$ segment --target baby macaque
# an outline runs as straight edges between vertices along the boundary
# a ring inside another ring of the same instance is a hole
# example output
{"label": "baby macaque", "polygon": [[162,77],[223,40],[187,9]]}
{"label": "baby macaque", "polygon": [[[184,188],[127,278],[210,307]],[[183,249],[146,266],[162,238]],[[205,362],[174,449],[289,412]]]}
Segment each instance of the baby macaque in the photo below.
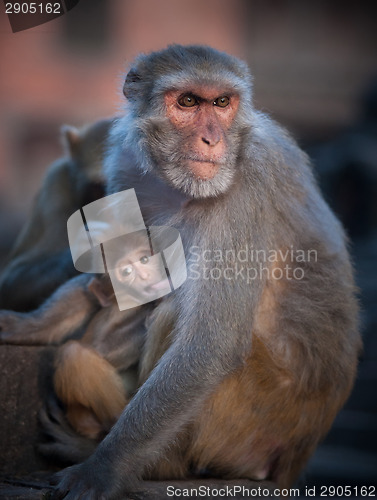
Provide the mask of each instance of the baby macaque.
{"label": "baby macaque", "polygon": [[[145,303],[153,301],[158,291],[169,285],[163,277],[158,255],[152,255],[148,241],[143,232],[118,237],[107,245],[106,257],[112,268],[112,283],[108,274],[95,276],[85,275],[72,279],[56,291],[48,301],[35,311],[27,313],[0,311],[0,339],[10,344],[48,344],[64,342],[89,321],[81,340],[68,340],[58,350],[55,362],[54,387],[57,396],[64,403],[67,420],[77,432],[92,439],[98,439],[104,436],[115,422],[137,387],[137,366],[140,358],[145,336],[145,320],[153,305],[139,307]],[[118,298],[123,310],[119,309],[113,287],[114,283],[117,288]]]}

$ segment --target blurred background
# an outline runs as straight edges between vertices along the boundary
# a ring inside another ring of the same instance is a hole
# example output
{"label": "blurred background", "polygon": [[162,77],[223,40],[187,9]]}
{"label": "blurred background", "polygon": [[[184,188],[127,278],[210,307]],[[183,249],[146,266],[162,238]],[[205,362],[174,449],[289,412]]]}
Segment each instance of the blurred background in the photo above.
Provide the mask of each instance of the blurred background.
{"label": "blurred background", "polygon": [[122,74],[137,53],[165,47],[169,43],[205,43],[243,58],[249,63],[254,76],[254,100],[257,107],[271,115],[289,129],[312,158],[315,171],[327,199],[346,227],[355,264],[362,308],[362,325],[365,348],[355,389],[348,403],[337,419],[332,430],[311,461],[301,481],[302,485],[377,485],[377,110],[377,6],[370,1],[322,0],[146,0],[81,0],[78,5],[62,17],[32,29],[13,34],[3,8],[0,17],[0,266],[29,211],[30,205],[48,165],[62,154],[59,131],[62,124],[81,125],[116,113],[122,105]]}

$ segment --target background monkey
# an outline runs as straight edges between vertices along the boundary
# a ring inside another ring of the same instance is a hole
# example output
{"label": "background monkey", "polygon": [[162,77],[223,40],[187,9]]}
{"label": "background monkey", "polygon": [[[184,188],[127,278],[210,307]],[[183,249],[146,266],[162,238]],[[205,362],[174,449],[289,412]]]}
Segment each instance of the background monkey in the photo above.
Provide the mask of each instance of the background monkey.
{"label": "background monkey", "polygon": [[48,169],[42,187],[35,200],[30,217],[25,225],[10,254],[7,265],[0,278],[0,307],[20,311],[27,311],[39,306],[55,289],[76,274],[69,251],[66,224],[69,216],[84,205],[101,197],[104,193],[104,181],[102,167],[106,137],[112,122],[109,118],[78,129],[71,126],[62,126],[62,137],[66,152],[66,156],[58,160]]}
{"label": "background monkey", "polygon": [[[292,483],[321,438],[326,433],[353,386],[360,343],[354,285],[342,228],[319,194],[306,157],[284,130],[252,107],[250,74],[244,62],[204,46],[173,46],[168,49],[139,57],[126,76],[124,92],[129,101],[128,113],[114,123],[105,169],[109,193],[135,187],[146,223],[173,225],[181,232],[189,267],[195,262],[200,277],[188,279],[173,295],[162,299],[149,319],[143,360],[151,364],[144,371],[145,380],[112,429],[87,461],[61,472],[58,495],[67,498],[123,498],[142,477],[177,478],[204,468],[224,477],[269,478],[284,488]],[[281,279],[273,279],[273,270],[282,271],[286,263],[297,267],[297,259],[291,258],[264,262],[267,272],[258,275],[259,262],[247,262],[257,277],[251,282],[235,273],[237,261],[206,259],[217,251],[233,251],[235,255],[249,247],[285,254],[286,249],[315,250],[318,258],[299,262],[305,276],[301,280],[281,273]],[[216,271],[217,279],[208,279],[205,270]],[[234,271],[235,279],[228,279],[228,268]]]}

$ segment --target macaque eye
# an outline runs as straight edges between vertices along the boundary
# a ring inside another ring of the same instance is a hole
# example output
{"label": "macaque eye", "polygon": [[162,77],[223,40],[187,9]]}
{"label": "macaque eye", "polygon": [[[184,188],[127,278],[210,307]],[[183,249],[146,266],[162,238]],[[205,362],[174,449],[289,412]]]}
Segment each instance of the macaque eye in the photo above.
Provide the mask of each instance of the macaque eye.
{"label": "macaque eye", "polygon": [[213,103],[215,106],[224,107],[228,106],[228,105],[230,101],[229,97],[225,96],[221,97],[220,97],[213,102]]}
{"label": "macaque eye", "polygon": [[121,269],[121,274],[123,277],[127,277],[131,275],[133,271],[133,267],[130,265],[127,266]]}
{"label": "macaque eye", "polygon": [[192,107],[198,103],[197,99],[192,95],[191,94],[187,94],[183,96],[178,100],[178,104],[183,107]]}
{"label": "macaque eye", "polygon": [[147,264],[149,261],[149,257],[147,256],[142,256],[140,259],[140,263],[143,264]]}

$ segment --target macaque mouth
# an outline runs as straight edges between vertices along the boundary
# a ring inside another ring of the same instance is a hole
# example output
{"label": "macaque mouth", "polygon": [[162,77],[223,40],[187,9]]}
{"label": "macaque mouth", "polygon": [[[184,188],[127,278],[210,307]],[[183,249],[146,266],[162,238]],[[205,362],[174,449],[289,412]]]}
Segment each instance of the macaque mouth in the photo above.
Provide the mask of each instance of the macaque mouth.
{"label": "macaque mouth", "polygon": [[146,286],[143,290],[144,293],[149,294],[153,294],[160,290],[164,290],[168,287],[170,287],[169,281],[168,279],[164,279],[162,280],[157,282],[153,284]]}
{"label": "macaque mouth", "polygon": [[193,159],[188,159],[189,166],[188,164],[190,170],[195,177],[202,180],[209,180],[213,178],[217,173],[219,169],[220,164],[213,160],[197,159]]}

